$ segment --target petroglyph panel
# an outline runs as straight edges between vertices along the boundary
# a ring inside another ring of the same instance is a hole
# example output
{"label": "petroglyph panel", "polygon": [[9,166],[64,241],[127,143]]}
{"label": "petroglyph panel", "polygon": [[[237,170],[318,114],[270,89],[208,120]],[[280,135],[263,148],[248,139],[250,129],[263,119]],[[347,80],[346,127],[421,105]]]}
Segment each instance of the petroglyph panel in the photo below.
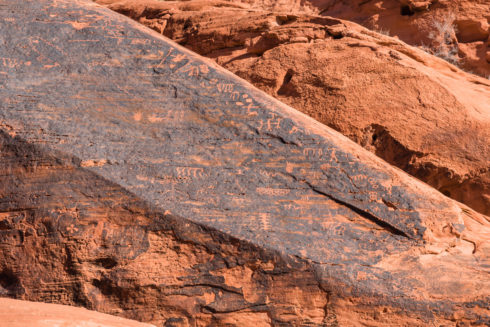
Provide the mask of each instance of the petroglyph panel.
{"label": "petroglyph panel", "polygon": [[[226,312],[271,313],[265,317],[278,326],[321,325],[336,319],[331,312],[342,312],[342,303],[333,299],[352,298],[351,311],[365,313],[364,306],[390,307],[391,320],[399,314],[439,322],[451,319],[454,306],[464,307],[465,314],[473,320],[484,299],[482,275],[487,258],[475,250],[481,261],[455,256],[450,266],[441,265],[440,258],[427,265],[419,264],[419,253],[426,253],[425,242],[439,244],[458,236],[451,234],[438,238],[443,227],[463,223],[460,206],[390,166],[327,127],[274,100],[224,70],[131,21],[84,0],[49,0],[27,1],[21,7],[16,0],[3,1],[10,10],[0,10],[0,30],[10,32],[0,34],[0,116],[2,155],[1,212],[27,212],[31,215],[17,219],[11,215],[0,229],[3,245],[24,244],[27,226],[37,232],[27,236],[32,251],[52,251],[54,260],[64,267],[59,273],[77,277],[78,281],[56,289],[36,288],[36,280],[4,286],[7,295],[90,306],[108,312],[163,324],[175,315],[192,326],[225,323]],[[441,282],[428,290],[433,281],[432,268],[453,276],[458,266],[465,266],[459,292],[472,295],[475,305],[453,299]],[[230,276],[244,276],[253,268],[255,272],[247,290],[230,286]],[[28,273],[16,266],[15,256],[3,255],[5,276],[14,271],[25,279]],[[41,275],[55,282],[57,277],[47,272],[43,264],[16,247],[16,256],[35,261]],[[165,278],[154,273],[164,268],[148,265],[159,260],[174,260]],[[151,303],[140,304],[124,292],[126,287]],[[270,273],[270,262],[282,262]],[[419,294],[428,294],[438,302],[421,298]],[[309,307],[323,313],[301,313]],[[331,305],[330,316],[325,312],[327,298]],[[391,261],[415,262],[409,267]],[[161,302],[179,309],[162,309]],[[292,299],[277,289],[290,291]],[[44,250],[43,236],[50,245]],[[88,256],[95,256],[100,261],[92,262]],[[192,290],[181,291],[192,284]],[[75,255],[82,256],[78,264]]]}

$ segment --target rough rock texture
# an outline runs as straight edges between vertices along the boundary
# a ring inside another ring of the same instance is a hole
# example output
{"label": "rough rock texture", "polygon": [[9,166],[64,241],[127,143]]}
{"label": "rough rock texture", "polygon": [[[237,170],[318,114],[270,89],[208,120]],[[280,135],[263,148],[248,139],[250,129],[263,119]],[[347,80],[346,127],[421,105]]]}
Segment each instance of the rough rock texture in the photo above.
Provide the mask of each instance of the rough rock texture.
{"label": "rough rock texture", "polygon": [[338,133],[270,97],[215,64],[196,55],[139,24],[95,4],[81,0],[4,1],[0,9],[0,35],[0,289],[2,295],[29,300],[71,304],[165,326],[393,326],[393,321],[402,326],[484,326],[490,323],[489,237],[490,229],[488,218],[449,198],[390,165]]}
{"label": "rough rock texture", "polygon": [[61,305],[22,301],[4,298],[0,298],[0,325],[7,327],[104,327],[155,327],[155,326],[95,312],[80,308],[75,308]]}
{"label": "rough rock texture", "polygon": [[372,32],[357,25],[336,19],[307,15],[288,15],[265,11],[240,8],[241,4],[219,1],[193,1],[171,2],[122,0],[102,0],[109,8],[129,16],[167,36],[194,51],[214,59],[220,64],[275,97],[325,124],[334,128],[387,161],[429,184],[445,194],[485,214],[490,215],[490,98],[490,81],[464,73],[446,62],[392,38]]}
{"label": "rough rock texture", "polygon": [[[249,8],[271,10],[292,13],[312,13],[331,16],[356,22],[374,30],[397,37],[412,45],[423,46],[429,51],[450,61],[457,63],[466,70],[485,77],[490,77],[490,2],[486,0],[353,0],[347,1],[333,0],[233,0],[231,2],[240,3]],[[113,2],[113,0],[98,0],[100,1]]]}
{"label": "rough rock texture", "polygon": [[328,0],[309,0],[308,2],[322,14],[341,18],[357,22],[372,29],[382,31],[398,37],[409,44],[429,47],[434,52],[450,60],[458,61],[463,68],[485,77],[490,76],[490,41],[489,37],[490,29],[490,0],[394,0],[368,1],[362,0],[350,1]]}

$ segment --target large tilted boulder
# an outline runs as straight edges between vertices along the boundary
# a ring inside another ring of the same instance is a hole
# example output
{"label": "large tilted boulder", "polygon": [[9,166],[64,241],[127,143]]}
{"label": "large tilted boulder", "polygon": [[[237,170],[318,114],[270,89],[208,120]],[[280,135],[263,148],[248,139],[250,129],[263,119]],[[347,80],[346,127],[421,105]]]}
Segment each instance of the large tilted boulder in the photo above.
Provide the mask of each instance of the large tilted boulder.
{"label": "large tilted boulder", "polygon": [[76,308],[62,305],[23,301],[5,298],[0,298],[0,325],[7,327],[156,327],[156,326],[99,313],[81,308]]}
{"label": "large tilted boulder", "polygon": [[489,219],[393,167],[340,134],[272,98],[208,60],[194,54],[141,25],[93,3],[81,0],[6,1],[0,9],[0,170],[0,295],[27,300],[70,304],[162,326],[369,326],[486,325],[490,322],[489,301]]}
{"label": "large tilted boulder", "polygon": [[446,62],[392,38],[378,34],[346,21],[309,15],[290,15],[269,11],[245,9],[243,3],[218,1],[181,1],[165,2],[150,0],[98,0],[114,10],[127,15],[171,38],[188,48],[216,60],[219,64],[275,97],[321,122],[334,128],[390,163],[431,185],[443,193],[489,216],[490,214],[490,91],[490,81],[463,72]]}

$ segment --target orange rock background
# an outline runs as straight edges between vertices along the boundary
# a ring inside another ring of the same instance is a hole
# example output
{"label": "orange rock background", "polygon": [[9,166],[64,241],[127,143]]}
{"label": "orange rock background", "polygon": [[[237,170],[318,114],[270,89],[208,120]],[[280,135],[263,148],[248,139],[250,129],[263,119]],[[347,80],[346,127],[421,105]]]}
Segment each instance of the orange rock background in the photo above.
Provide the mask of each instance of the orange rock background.
{"label": "orange rock background", "polygon": [[[241,8],[251,10],[266,10],[278,13],[309,14],[329,16],[355,22],[375,31],[393,36],[411,45],[424,47],[430,52],[441,56],[457,63],[465,70],[486,78],[490,77],[490,43],[489,39],[490,27],[490,3],[485,0],[428,0],[424,1],[404,0],[392,0],[370,1],[358,0],[350,1],[328,0],[282,0],[278,1],[260,0],[201,1],[190,2],[185,5],[187,9],[196,11],[217,3],[223,3],[218,6]],[[135,5],[141,7],[154,7],[156,0],[96,0],[103,4],[112,4],[117,3],[128,8]],[[174,1],[170,6],[178,6]],[[150,20],[155,19],[146,17]]]}
{"label": "orange rock background", "polygon": [[[464,69],[485,77],[490,76],[490,45],[489,40],[490,2],[486,0],[429,0],[423,1],[405,0],[359,1],[311,0],[310,2],[319,13],[353,21],[375,30],[384,31],[412,45],[427,46],[436,52],[440,50],[445,53],[444,47],[453,47],[455,51],[454,58],[459,61]],[[441,25],[447,25],[442,31],[449,33],[447,38],[441,36],[441,29],[436,28]]]}

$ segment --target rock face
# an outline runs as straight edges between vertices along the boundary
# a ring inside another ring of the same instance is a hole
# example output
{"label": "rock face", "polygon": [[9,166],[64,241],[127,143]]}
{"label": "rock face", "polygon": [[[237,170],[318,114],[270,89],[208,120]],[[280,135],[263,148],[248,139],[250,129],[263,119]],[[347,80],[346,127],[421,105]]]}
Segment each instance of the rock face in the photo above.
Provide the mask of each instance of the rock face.
{"label": "rock face", "polygon": [[54,327],[58,326],[67,327],[155,327],[155,326],[95,312],[80,308],[76,308],[68,306],[22,301],[4,298],[0,298],[0,320],[2,326],[15,327]]}
{"label": "rock face", "polygon": [[133,21],[90,2],[79,0],[5,1],[0,9],[0,42],[0,216],[0,294],[21,299],[69,304],[166,326],[392,326],[394,321],[401,326],[443,325],[448,326],[484,326],[490,323],[489,301],[490,225],[488,218],[443,195],[373,155],[340,134],[272,98],[208,60],[202,58]]}
{"label": "rock face", "polygon": [[[272,1],[268,0],[255,0],[207,1],[199,0],[190,5],[184,5],[184,10],[195,10],[199,7],[222,3],[219,6],[241,8],[251,10],[265,10],[285,13],[326,15],[356,22],[378,32],[395,36],[409,44],[423,47],[428,51],[444,59],[457,64],[466,70],[486,78],[490,75],[490,3],[486,0],[431,0],[425,1],[403,0],[394,0],[368,1],[362,0],[350,1],[328,0],[309,0],[305,1],[291,0]],[[145,6],[154,7],[154,3],[159,2],[162,7],[175,6],[175,2],[164,4],[160,1],[152,0],[95,0],[100,3],[107,4],[117,3],[126,6]],[[162,17],[158,15],[154,16],[141,12],[146,19],[151,21]]]}
{"label": "rock face", "polygon": [[490,42],[489,38],[490,2],[486,0],[429,0],[425,1],[411,0],[353,1],[321,0],[309,0],[310,4],[323,14],[337,17],[357,22],[372,29],[385,31],[412,45],[425,46],[431,48],[432,52],[451,61],[457,61],[465,69],[485,77],[490,76]]}
{"label": "rock face", "polygon": [[295,15],[280,14],[269,11],[244,9],[245,4],[219,1],[185,1],[179,2],[102,0],[109,8],[129,16],[171,38],[188,48],[216,60],[219,64],[273,96],[347,136],[390,163],[431,185],[443,193],[485,214],[490,215],[490,85],[490,81],[467,74],[441,60],[392,38],[372,32],[357,25],[336,19],[301,14]]}

